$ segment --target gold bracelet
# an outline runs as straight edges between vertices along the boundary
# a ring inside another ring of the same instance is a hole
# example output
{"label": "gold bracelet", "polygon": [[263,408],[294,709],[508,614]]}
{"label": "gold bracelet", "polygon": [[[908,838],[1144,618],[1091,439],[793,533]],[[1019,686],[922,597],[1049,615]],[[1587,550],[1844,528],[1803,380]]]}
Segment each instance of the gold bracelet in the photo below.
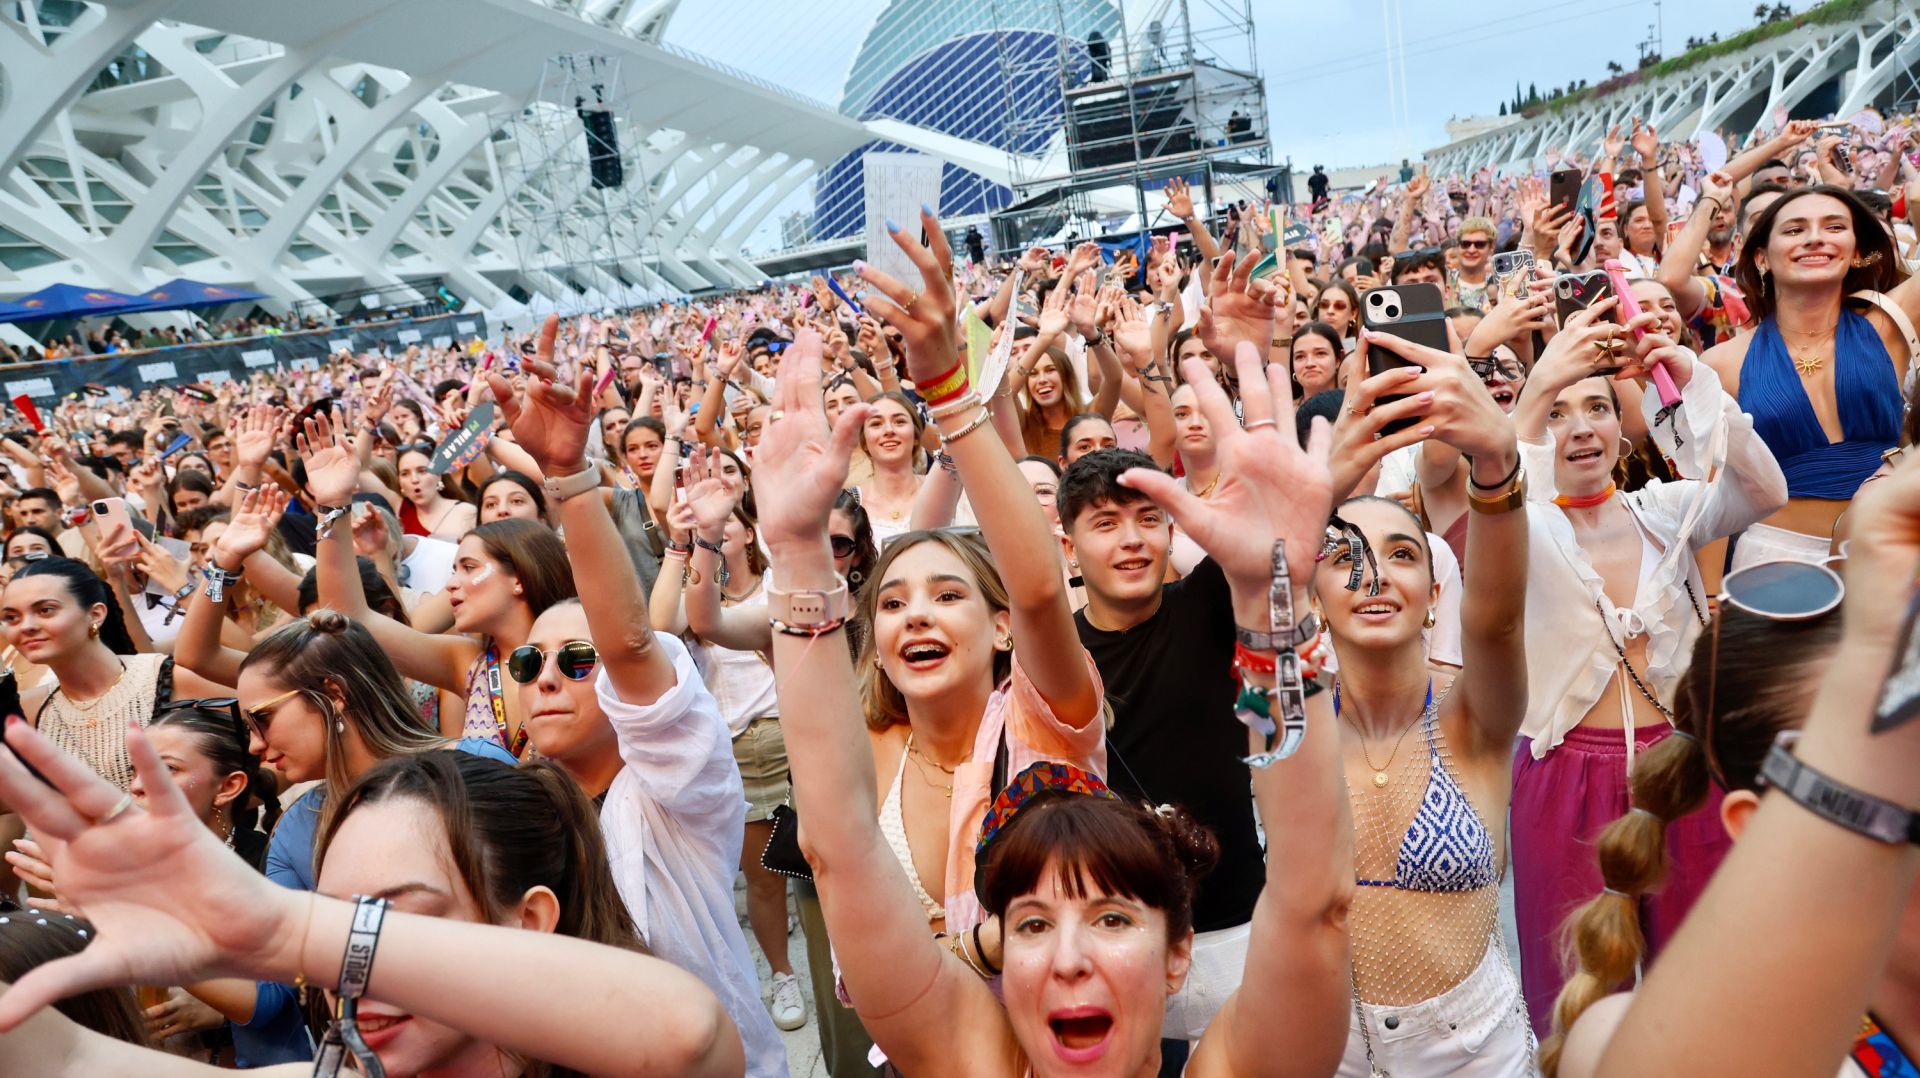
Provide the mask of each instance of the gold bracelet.
{"label": "gold bracelet", "polygon": [[307,1003],[307,993],[310,982],[304,971],[304,956],[310,931],[314,907],[317,900],[317,892],[309,892],[310,899],[305,923],[299,948],[296,954],[296,971],[294,982],[299,1003],[304,1008]]}
{"label": "gold bracelet", "polygon": [[991,412],[983,407],[978,416],[953,433],[940,432],[941,443],[943,447],[954,443],[991,421]]}
{"label": "gold bracelet", "polygon": [[1524,469],[1516,467],[1514,474],[1506,485],[1506,489],[1490,495],[1481,495],[1470,479],[1467,489],[1470,509],[1481,513],[1497,515],[1521,508],[1525,503],[1527,487]]}

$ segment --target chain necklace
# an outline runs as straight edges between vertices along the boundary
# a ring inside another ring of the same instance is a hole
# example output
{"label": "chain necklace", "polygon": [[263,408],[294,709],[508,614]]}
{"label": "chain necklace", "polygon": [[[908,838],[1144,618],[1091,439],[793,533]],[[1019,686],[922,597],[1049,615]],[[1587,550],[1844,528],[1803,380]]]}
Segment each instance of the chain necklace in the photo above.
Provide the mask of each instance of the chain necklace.
{"label": "chain necklace", "polygon": [[[941,791],[951,801],[954,789],[951,779],[954,770],[945,767],[915,751],[910,733],[905,752],[913,759],[924,781],[930,786]],[[936,768],[949,776],[950,781],[944,785],[930,776],[926,768],[926,763],[931,763]]]}
{"label": "chain necklace", "polygon": [[[1596,598],[1594,605],[1610,643],[1616,652],[1620,664],[1625,670],[1634,685],[1645,699],[1671,724],[1674,718],[1673,714],[1646,685],[1625,654],[1622,644],[1614,635],[1609,621],[1599,600]],[[1691,599],[1690,580],[1688,590]]]}
{"label": "chain necklace", "polygon": [[1220,480],[1220,473],[1216,469],[1216,473],[1212,481],[1207,484],[1205,488],[1199,490],[1194,492],[1194,496],[1198,499],[1205,499],[1213,492]]}
{"label": "chain necklace", "polygon": [[1831,333],[1824,331],[1816,331],[1814,339],[1800,347],[1811,350],[1804,354],[1797,352],[1794,345],[1786,343],[1784,333],[1781,338],[1794,362],[1797,373],[1803,377],[1810,377],[1818,374],[1825,366],[1827,357],[1821,353],[1821,346],[1832,341]]}
{"label": "chain necklace", "polygon": [[[93,698],[83,701],[74,697],[62,687],[55,690],[78,711],[85,712],[93,711],[117,687],[127,674],[128,669],[124,661],[119,660],[120,672],[107,688]],[[89,720],[89,725],[93,725],[93,720]]]}
{"label": "chain necklace", "polygon": [[1394,742],[1387,761],[1382,765],[1374,765],[1371,761],[1365,733],[1350,717],[1341,715],[1341,683],[1336,677],[1334,689],[1334,706],[1336,714],[1352,728],[1359,737],[1363,760],[1373,773],[1372,784],[1377,789],[1384,789],[1389,783],[1389,771],[1408,733],[1425,718],[1425,708],[1406,725]]}

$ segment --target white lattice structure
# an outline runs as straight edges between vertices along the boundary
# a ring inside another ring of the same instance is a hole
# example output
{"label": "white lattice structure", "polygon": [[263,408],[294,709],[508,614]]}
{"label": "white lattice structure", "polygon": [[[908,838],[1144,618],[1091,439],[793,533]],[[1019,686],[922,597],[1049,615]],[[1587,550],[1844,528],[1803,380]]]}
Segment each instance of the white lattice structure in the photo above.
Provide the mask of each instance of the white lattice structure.
{"label": "white lattice structure", "polygon": [[1818,112],[1845,116],[1871,105],[1886,107],[1912,94],[1916,66],[1920,64],[1920,8],[1907,0],[1879,0],[1852,23],[1806,26],[1757,44],[1743,52],[1709,61],[1659,79],[1648,80],[1561,110],[1553,111],[1427,152],[1428,166],[1438,174],[1466,173],[1487,166],[1528,165],[1549,148],[1591,150],[1612,125],[1643,116],[1667,139],[1690,139],[1697,131],[1727,129],[1742,140],[1758,128],[1770,128],[1775,107],[1789,110],[1819,102]]}
{"label": "white lattice structure", "polygon": [[[504,127],[534,92],[548,57],[589,52],[617,57],[625,74],[621,141],[629,184],[645,184],[652,219],[626,224],[642,263],[598,271],[587,287],[607,298],[754,285],[766,276],[740,254],[746,236],[819,168],[876,135],[830,107],[660,41],[675,0],[0,0],[0,297],[14,297],[58,280],[136,292],[176,275],[255,288],[284,301],[374,286],[405,295],[407,282],[439,277],[484,307],[505,303],[510,290],[553,297],[559,274],[523,269],[505,210],[516,147]],[[940,155],[968,151],[894,126],[885,135]]]}

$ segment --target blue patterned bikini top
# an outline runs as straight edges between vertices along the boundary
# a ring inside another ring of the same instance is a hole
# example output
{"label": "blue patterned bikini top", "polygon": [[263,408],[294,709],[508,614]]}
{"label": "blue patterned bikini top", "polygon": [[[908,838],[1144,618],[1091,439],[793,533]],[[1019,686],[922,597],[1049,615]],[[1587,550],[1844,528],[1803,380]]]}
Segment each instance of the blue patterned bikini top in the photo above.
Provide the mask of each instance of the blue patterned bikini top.
{"label": "blue patterned bikini top", "polygon": [[1420,803],[1400,846],[1393,880],[1356,879],[1359,886],[1394,887],[1404,890],[1447,893],[1476,891],[1498,883],[1494,846],[1490,832],[1447,767],[1439,750],[1437,722],[1430,689],[1428,706],[1421,722],[1429,756],[1428,780]]}

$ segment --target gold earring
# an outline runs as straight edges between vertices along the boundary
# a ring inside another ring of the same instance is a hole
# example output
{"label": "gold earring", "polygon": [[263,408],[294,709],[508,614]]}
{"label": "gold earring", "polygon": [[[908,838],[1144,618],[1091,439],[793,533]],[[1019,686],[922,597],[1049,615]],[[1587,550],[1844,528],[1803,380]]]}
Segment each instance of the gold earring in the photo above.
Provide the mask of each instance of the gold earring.
{"label": "gold earring", "polygon": [[998,651],[1011,651],[1013,646],[1010,636],[1004,636],[996,639],[994,648]]}
{"label": "gold earring", "polygon": [[1424,623],[1425,628],[1431,629],[1435,626],[1437,618],[1434,608],[1429,607],[1426,612]]}
{"label": "gold earring", "polygon": [[90,640],[99,638],[101,631],[101,627],[99,623],[90,623],[88,632]]}

